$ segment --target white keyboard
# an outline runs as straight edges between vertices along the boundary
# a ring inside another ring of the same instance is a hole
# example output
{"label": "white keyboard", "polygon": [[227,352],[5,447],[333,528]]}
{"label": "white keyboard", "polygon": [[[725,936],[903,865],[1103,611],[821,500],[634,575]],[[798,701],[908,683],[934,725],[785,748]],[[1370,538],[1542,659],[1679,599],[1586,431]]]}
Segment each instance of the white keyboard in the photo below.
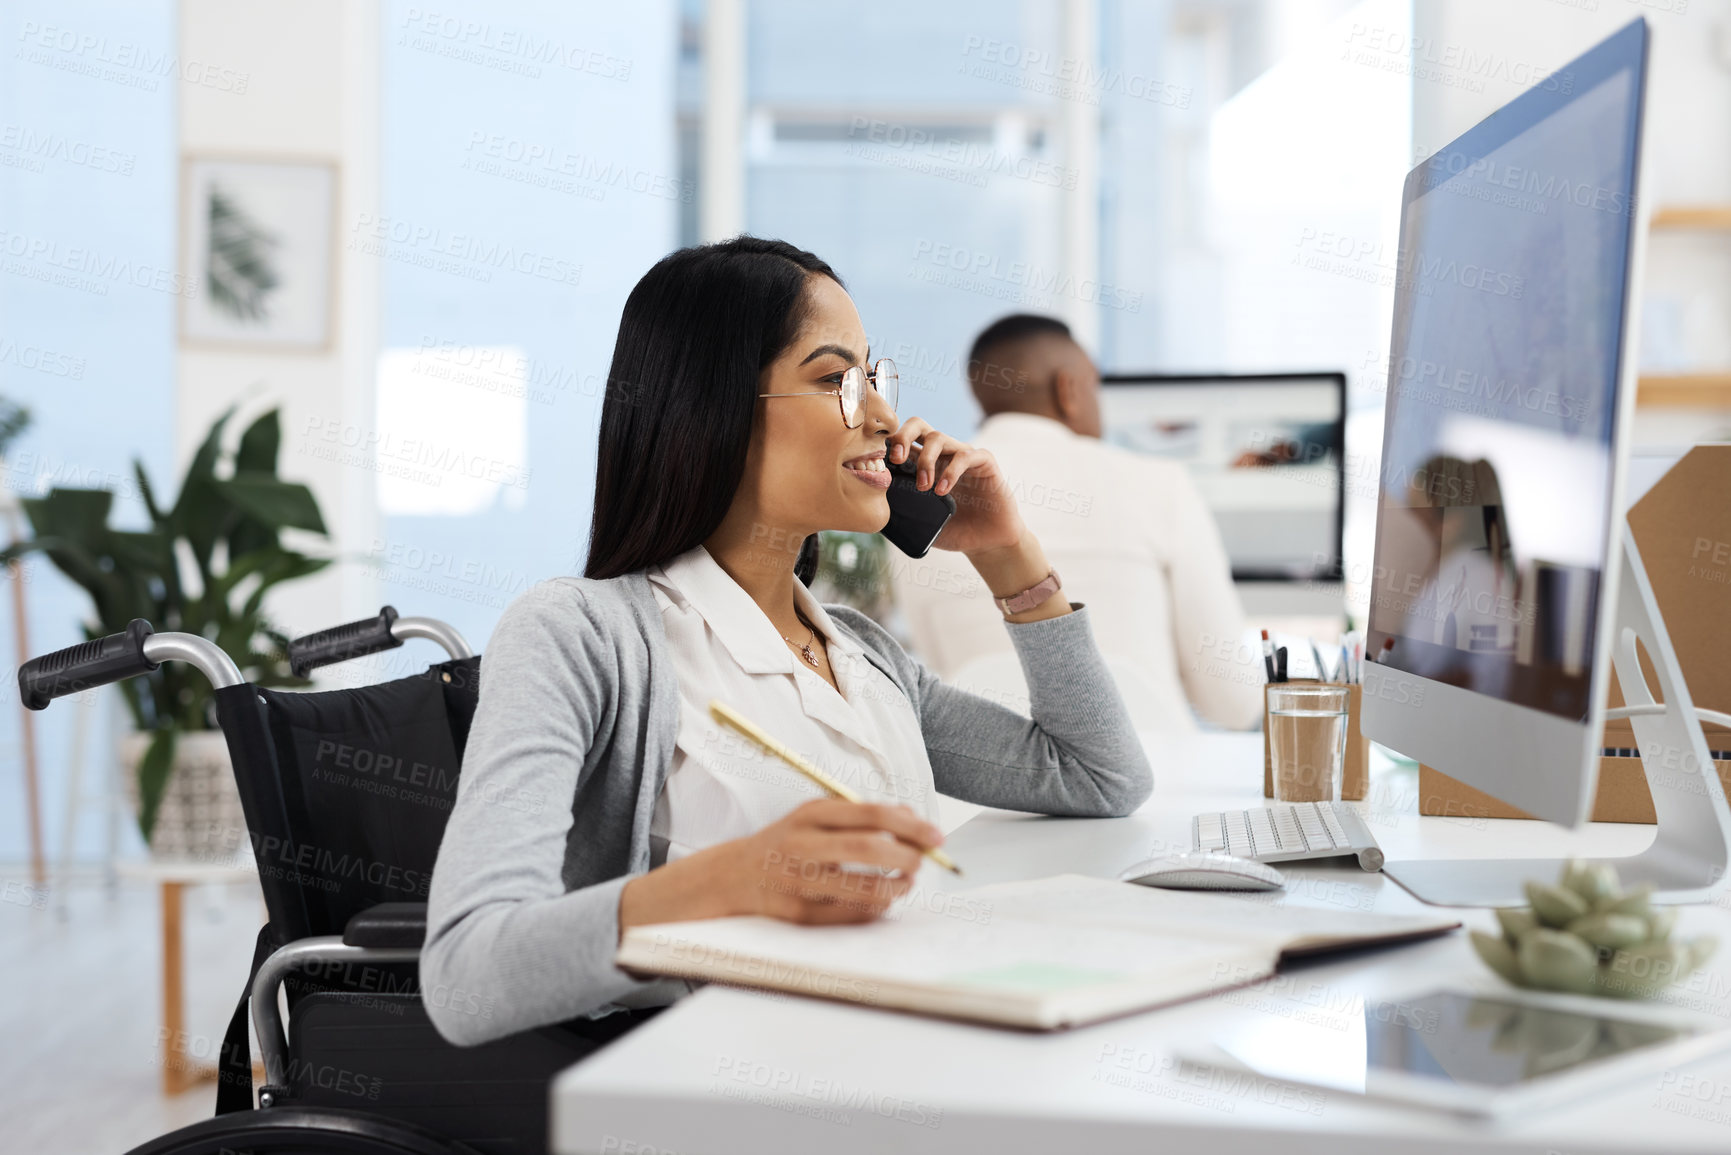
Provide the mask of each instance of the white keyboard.
{"label": "white keyboard", "polygon": [[1192,820],[1193,847],[1198,850],[1220,852],[1265,863],[1291,860],[1356,855],[1363,870],[1380,871],[1385,857],[1356,811],[1345,802],[1277,804],[1271,807],[1202,814]]}

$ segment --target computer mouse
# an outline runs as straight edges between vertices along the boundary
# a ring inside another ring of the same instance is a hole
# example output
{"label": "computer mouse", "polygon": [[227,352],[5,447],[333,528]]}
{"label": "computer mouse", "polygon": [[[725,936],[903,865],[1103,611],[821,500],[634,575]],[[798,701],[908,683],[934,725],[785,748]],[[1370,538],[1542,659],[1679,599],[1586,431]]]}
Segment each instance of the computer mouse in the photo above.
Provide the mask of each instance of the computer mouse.
{"label": "computer mouse", "polygon": [[1263,891],[1283,888],[1285,880],[1279,871],[1263,863],[1216,852],[1193,851],[1159,855],[1134,864],[1119,875],[1120,880],[1153,887],[1177,889]]}

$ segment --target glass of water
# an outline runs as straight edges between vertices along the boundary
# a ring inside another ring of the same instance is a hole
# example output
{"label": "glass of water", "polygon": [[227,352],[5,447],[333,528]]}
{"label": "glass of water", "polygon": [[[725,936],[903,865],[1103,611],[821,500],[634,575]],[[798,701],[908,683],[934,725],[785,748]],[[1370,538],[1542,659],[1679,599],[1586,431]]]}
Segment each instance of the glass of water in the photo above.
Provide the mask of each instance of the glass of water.
{"label": "glass of water", "polygon": [[1349,687],[1317,683],[1282,683],[1267,686],[1267,718],[1274,800],[1285,803],[1337,801],[1341,800],[1345,750],[1348,735]]}

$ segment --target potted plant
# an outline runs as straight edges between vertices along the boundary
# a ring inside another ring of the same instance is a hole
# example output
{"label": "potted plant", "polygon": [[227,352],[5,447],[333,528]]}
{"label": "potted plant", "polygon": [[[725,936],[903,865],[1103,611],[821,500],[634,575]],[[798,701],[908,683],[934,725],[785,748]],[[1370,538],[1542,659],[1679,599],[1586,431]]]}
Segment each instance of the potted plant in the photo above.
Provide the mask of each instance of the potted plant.
{"label": "potted plant", "polygon": [[[91,639],[124,630],[131,619],[146,618],[156,630],[199,634],[220,646],[255,685],[306,685],[288,672],[286,637],[271,624],[262,605],[270,589],[319,571],[330,562],[284,547],[280,537],[287,528],[326,533],[316,501],[307,486],[277,477],[280,434],[279,411],[266,412],[246,429],[232,453],[222,448],[222,436],[233,409],[216,421],[191,461],[177,498],[168,508],[160,505],[140,463],[134,462],[134,478],[150,524],[144,530],[119,530],[108,525],[114,494],[106,489],[53,488],[43,497],[22,500],[34,537],[0,554],[0,561],[38,550],[90,595],[94,620],[83,627]],[[137,731],[123,742],[121,756],[135,789],[139,830],[158,857],[210,860],[231,855],[244,825],[222,734],[215,728],[210,686],[198,672],[181,663],[166,663],[153,673],[118,684]]]}
{"label": "potted plant", "polygon": [[813,584],[813,593],[821,602],[839,602],[860,610],[899,637],[905,636],[905,629],[896,612],[891,595],[891,558],[889,541],[880,534],[824,530],[819,538],[819,564]]}

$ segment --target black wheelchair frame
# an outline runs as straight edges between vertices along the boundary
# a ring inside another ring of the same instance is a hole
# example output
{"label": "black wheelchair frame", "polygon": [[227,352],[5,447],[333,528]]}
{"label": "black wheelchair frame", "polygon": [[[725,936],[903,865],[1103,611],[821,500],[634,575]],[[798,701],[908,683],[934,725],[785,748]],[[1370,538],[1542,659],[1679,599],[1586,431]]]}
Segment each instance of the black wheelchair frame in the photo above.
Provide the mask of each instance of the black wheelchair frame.
{"label": "black wheelchair frame", "polygon": [[[416,964],[426,932],[425,901],[408,902],[371,876],[415,877],[412,896],[424,898],[478,694],[480,660],[456,630],[433,618],[401,617],[388,605],[377,616],[298,638],[288,646],[294,674],[399,647],[410,638],[434,640],[450,657],[419,674],[355,689],[295,692],[254,687],[220,648],[199,635],[155,631],[140,618],[125,631],[29,660],[18,670],[22,701],[38,711],[56,698],[148,673],[167,660],[190,663],[212,683],[217,720],[227,741],[269,919],[260,932],[252,970],[222,1047],[216,1116],[135,1147],[131,1155],[318,1152],[357,1155],[538,1155],[546,1150],[549,1083],[553,1075],[635,1025],[648,1013],[618,1014],[527,1031],[476,1047],[458,1048],[442,1040],[426,1016]],[[371,755],[440,768],[422,806],[381,806],[377,794],[341,794],[319,779],[318,757],[348,740]],[[247,1025],[249,1011],[265,1074],[254,1107]],[[390,866],[354,875],[350,861]],[[344,868],[321,869],[321,857],[339,856]],[[289,1019],[286,1032],[278,995],[286,995]]]}

